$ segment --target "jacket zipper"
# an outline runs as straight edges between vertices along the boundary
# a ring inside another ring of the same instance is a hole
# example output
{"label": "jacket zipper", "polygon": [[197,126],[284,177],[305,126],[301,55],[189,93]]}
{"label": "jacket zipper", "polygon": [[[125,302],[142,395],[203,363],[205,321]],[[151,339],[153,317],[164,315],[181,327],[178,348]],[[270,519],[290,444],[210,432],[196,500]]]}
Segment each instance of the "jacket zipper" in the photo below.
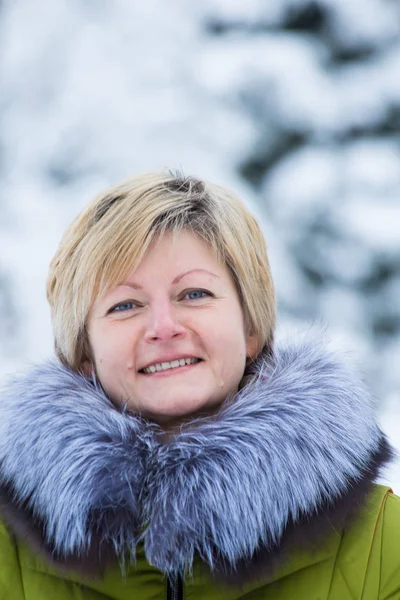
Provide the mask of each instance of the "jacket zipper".
{"label": "jacket zipper", "polygon": [[167,600],[183,600],[183,583],[182,579],[180,575],[169,575],[167,581]]}

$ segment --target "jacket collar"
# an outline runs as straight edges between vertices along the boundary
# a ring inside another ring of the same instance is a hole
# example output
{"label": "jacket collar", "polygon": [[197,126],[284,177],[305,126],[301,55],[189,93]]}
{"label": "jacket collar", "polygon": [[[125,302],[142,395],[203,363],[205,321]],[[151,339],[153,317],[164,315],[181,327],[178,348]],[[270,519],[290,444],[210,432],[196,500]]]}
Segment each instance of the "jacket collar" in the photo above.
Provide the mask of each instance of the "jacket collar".
{"label": "jacket collar", "polygon": [[390,459],[390,449],[375,420],[372,400],[349,366],[317,340],[277,347],[272,357],[264,357],[253,367],[253,380],[239,391],[234,401],[226,402],[215,417],[197,419],[182,427],[176,435],[165,441],[158,427],[113,405],[101,390],[90,381],[55,362],[47,363],[14,380],[2,391],[0,403],[0,495],[4,516],[18,536],[24,535],[61,565],[89,570],[102,554],[105,563],[112,554],[134,556],[138,539],[142,540],[148,562],[166,572],[189,571],[196,553],[213,569],[230,573],[260,563],[269,555],[271,564],[303,531],[331,529],[332,523],[341,522],[362,501],[380,467]]}

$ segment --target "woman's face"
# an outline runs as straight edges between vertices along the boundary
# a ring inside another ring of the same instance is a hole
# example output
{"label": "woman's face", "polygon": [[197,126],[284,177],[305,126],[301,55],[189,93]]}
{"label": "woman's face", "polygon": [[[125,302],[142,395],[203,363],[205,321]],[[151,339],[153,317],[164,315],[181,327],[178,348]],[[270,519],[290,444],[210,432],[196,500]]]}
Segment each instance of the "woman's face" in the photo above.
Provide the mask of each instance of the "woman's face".
{"label": "woman's face", "polygon": [[244,328],[243,314],[236,288],[225,265],[221,264],[210,247],[197,236],[188,232],[182,232],[173,237],[168,233],[152,244],[139,266],[92,307],[88,320],[88,333],[94,364],[86,367],[94,368],[105,391],[116,402],[126,402],[128,407],[161,424],[171,424],[191,415],[213,412],[231,392],[235,392],[243,375],[247,356],[254,356],[257,348],[256,337],[247,335]]}

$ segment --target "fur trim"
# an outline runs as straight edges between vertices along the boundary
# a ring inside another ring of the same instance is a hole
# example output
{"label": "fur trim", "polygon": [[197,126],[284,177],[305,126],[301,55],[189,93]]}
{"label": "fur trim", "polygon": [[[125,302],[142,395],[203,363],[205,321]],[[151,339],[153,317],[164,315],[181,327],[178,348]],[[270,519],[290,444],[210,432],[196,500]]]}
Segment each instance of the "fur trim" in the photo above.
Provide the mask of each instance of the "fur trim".
{"label": "fur trim", "polygon": [[45,542],[54,554],[63,558],[73,554],[86,554],[95,540],[105,543],[110,542],[118,553],[121,549],[135,551],[136,535],[140,525],[140,513],[139,498],[142,487],[152,428],[137,417],[131,417],[122,410],[117,410],[102,391],[85,378],[66,369],[60,363],[51,363],[34,370],[25,377],[15,381],[1,397],[0,420],[0,482],[2,490],[3,505],[10,494],[20,512],[30,511],[34,523],[42,522]]}
{"label": "fur trim", "polygon": [[4,515],[17,535],[24,531],[60,563],[79,564],[83,571],[113,555],[134,554],[140,530],[148,561],[166,573],[190,571],[195,552],[213,569],[230,573],[263,562],[265,556],[278,556],[296,531],[325,519],[327,530],[332,522],[343,521],[363,500],[380,467],[390,459],[391,452],[375,421],[372,401],[349,367],[315,342],[281,348],[254,367],[254,379],[239,392],[233,401],[227,401],[215,417],[197,419],[181,427],[179,434],[165,440],[159,427],[114,406],[101,390],[83,377],[56,363],[45,365],[9,385],[0,396],[0,499]]}

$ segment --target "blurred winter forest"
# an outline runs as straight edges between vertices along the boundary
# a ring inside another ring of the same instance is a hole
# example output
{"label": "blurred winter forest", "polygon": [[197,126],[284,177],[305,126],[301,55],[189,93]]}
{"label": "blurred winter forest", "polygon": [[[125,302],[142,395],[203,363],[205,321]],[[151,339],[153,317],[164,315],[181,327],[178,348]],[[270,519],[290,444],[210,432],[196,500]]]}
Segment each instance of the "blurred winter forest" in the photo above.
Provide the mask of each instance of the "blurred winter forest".
{"label": "blurred winter forest", "polygon": [[[398,0],[168,0],[129,1],[81,0],[1,0],[0,13],[0,376],[52,354],[51,330],[44,290],[48,264],[66,225],[85,203],[104,187],[139,172],[173,167],[230,187],[242,196],[262,222],[269,247],[279,302],[279,331],[287,337],[311,324],[324,325],[349,353],[378,400],[383,427],[400,448],[400,4]],[[385,478],[400,493],[400,469],[398,465]]]}

